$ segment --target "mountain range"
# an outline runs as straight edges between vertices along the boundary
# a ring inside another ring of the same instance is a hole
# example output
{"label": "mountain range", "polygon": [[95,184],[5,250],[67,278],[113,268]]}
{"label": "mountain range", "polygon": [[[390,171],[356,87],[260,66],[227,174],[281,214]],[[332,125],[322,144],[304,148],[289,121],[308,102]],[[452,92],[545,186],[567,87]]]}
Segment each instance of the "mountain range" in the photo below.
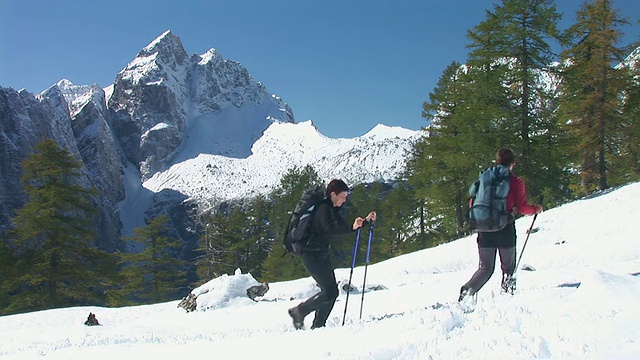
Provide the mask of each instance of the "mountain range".
{"label": "mountain range", "polygon": [[213,48],[202,54],[188,55],[178,37],[169,30],[142,49],[128,65],[117,74],[113,83],[104,88],[95,85],[75,85],[65,78],[39,94],[0,86],[0,235],[5,236],[16,209],[23,206],[27,199],[20,183],[22,161],[44,137],[52,138],[82,160],[83,183],[99,190],[95,202],[101,211],[95,225],[97,246],[108,251],[115,251],[122,236],[131,235],[134,228],[144,226],[147,220],[161,213],[168,213],[178,235],[186,242],[197,242],[196,224],[201,214],[213,210],[223,202],[267,193],[278,184],[282,175],[293,166],[302,167],[310,163],[323,179],[342,178],[351,185],[367,182],[395,180],[403,170],[405,157],[413,142],[421,136],[420,132],[380,124],[362,136],[354,138],[329,138],[321,134],[310,120],[297,123],[290,106],[259,82],[238,62],[224,58]]}

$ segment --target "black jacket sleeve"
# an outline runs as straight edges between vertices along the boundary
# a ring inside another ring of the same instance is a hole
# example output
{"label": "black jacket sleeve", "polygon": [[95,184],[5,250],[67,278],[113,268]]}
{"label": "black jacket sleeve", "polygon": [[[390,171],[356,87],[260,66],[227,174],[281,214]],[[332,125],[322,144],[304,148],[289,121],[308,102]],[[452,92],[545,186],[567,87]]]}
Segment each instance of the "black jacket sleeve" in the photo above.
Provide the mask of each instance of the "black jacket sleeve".
{"label": "black jacket sleeve", "polygon": [[332,242],[333,238],[339,235],[352,232],[352,225],[348,224],[339,212],[339,208],[334,208],[330,200],[327,199],[319,204],[314,216],[311,226],[308,247],[309,252],[318,253],[328,253]]}
{"label": "black jacket sleeve", "polygon": [[319,235],[339,235],[351,232],[352,230],[352,226],[346,223],[345,219],[340,215],[338,209],[333,208],[332,204],[323,201],[320,205],[315,215],[316,215],[314,219],[316,233]]}

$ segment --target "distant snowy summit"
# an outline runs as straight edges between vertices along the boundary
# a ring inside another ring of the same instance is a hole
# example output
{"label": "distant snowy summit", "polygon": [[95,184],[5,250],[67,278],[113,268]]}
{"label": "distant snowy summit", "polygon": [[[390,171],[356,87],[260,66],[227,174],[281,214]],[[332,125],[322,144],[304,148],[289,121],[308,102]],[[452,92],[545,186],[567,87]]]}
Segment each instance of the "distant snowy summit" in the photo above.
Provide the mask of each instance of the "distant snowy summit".
{"label": "distant snowy summit", "polygon": [[[352,185],[377,181],[386,182],[397,180],[404,170],[406,157],[413,144],[420,137],[420,132],[401,128],[378,125],[363,136],[352,138],[329,138],[320,133],[310,121],[299,123],[272,123],[252,145],[250,154],[245,157],[234,157],[208,153],[201,153],[177,163],[166,170],[158,172],[142,184],[145,188],[156,193],[169,188],[185,195],[201,204],[206,204],[214,199],[218,201],[236,199],[268,193],[277,185],[284,174],[294,166],[301,167],[311,164],[322,179],[340,178]],[[228,133],[227,138],[234,139],[234,134]]]}

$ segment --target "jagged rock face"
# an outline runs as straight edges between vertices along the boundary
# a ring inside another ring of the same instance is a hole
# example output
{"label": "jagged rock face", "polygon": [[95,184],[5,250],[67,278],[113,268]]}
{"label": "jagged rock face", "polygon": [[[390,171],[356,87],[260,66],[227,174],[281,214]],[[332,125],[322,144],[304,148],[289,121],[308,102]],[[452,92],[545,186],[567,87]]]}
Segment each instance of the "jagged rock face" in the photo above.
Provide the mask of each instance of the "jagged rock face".
{"label": "jagged rock face", "polygon": [[146,46],[129,65],[117,75],[113,93],[107,105],[115,114],[113,123],[116,136],[123,145],[127,159],[131,162],[139,165],[143,176],[147,176],[163,166],[170,155],[181,142],[181,135],[186,127],[186,75],[188,63],[188,56],[176,35],[169,33]]}
{"label": "jagged rock face", "polygon": [[23,206],[27,199],[21,183],[22,171],[21,165],[27,155],[32,153],[34,146],[44,138],[52,138],[75,154],[78,153],[70,123],[65,101],[61,93],[54,89],[47,91],[46,95],[37,97],[26,91],[19,92],[9,88],[0,88],[0,211],[0,235],[4,236],[9,228],[12,218],[15,214],[15,210]]}
{"label": "jagged rock face", "polygon": [[238,108],[246,104],[257,106],[265,102],[272,101],[281,112],[274,117],[284,122],[293,122],[294,120],[291,108],[276,97],[271,96],[262,84],[254,81],[246,69],[237,62],[223,59],[213,48],[201,56],[194,55],[191,60],[194,64],[188,76],[189,92],[191,98],[196,105],[191,115],[198,116],[206,113],[219,111],[230,104]]}
{"label": "jagged rock face", "polygon": [[97,228],[98,232],[98,242],[101,248],[113,251],[120,234],[120,222],[117,204],[124,199],[125,195],[120,159],[112,130],[108,123],[104,91],[96,85],[88,86],[75,86],[69,82],[61,81],[57,85],[67,101],[74,135],[81,158],[88,172],[89,178],[100,194],[97,202],[100,209]]}
{"label": "jagged rock face", "polygon": [[[278,98],[269,94],[263,85],[253,80],[246,69],[236,62],[224,59],[213,49],[202,55],[188,56],[179,38],[167,31],[148,45],[118,75],[107,93],[96,85],[74,85],[65,79],[36,96],[27,92],[1,88],[0,95],[0,181],[0,234],[5,234],[17,209],[25,203],[26,197],[20,184],[21,172],[20,164],[42,138],[51,137],[83,161],[85,177],[81,181],[84,186],[98,188],[99,196],[94,200],[100,211],[96,226],[98,247],[114,251],[122,232],[119,208],[126,196],[123,168],[132,164],[140,170],[140,183],[160,169],[170,164],[179,146],[183,144],[189,119],[219,112],[229,107],[255,107],[242,125],[256,119],[264,129],[273,121],[293,122],[292,110]],[[166,211],[176,214],[175,207],[186,199],[180,193],[168,196],[165,191],[162,196],[155,196],[148,210],[147,217]],[[190,239],[192,235],[184,233],[182,237]],[[175,218],[186,219],[184,214]]]}
{"label": "jagged rock face", "polygon": [[26,201],[26,196],[20,182],[22,174],[21,163],[26,156],[33,151],[33,147],[38,140],[49,133],[46,118],[39,103],[32,94],[25,91],[19,92],[9,88],[0,87],[0,238],[5,236],[12,218],[15,214],[14,210],[20,208]]}
{"label": "jagged rock face", "polygon": [[265,108],[264,118],[270,117],[278,121],[293,122],[292,110],[278,98],[271,96],[263,85],[253,80],[246,69],[236,62],[223,59],[213,48],[204,54],[189,57],[182,46],[180,39],[170,32],[166,32],[147,46],[116,77],[113,94],[107,103],[112,115],[114,132],[124,151],[127,159],[138,166],[144,180],[169,164],[176,150],[182,143],[188,120],[205,114],[218,112],[230,106],[238,108],[248,105],[256,107],[265,103],[273,104]]}
{"label": "jagged rock face", "polygon": [[120,227],[116,203],[123,198],[123,185],[119,170],[119,162],[115,150],[115,146],[103,116],[104,110],[104,93],[97,87],[92,88],[96,96],[84,106],[76,108],[75,121],[70,117],[70,107],[66,99],[74,96],[65,95],[64,91],[71,92],[70,88],[62,89],[58,85],[54,85],[36,97],[25,91],[17,92],[11,89],[0,88],[0,146],[2,150],[0,157],[1,178],[0,185],[0,198],[2,205],[0,209],[0,234],[5,235],[16,209],[23,206],[27,199],[20,182],[22,174],[21,164],[27,156],[33,152],[34,146],[45,138],[51,138],[83,161],[82,176],[78,181],[85,187],[96,187],[100,193],[93,201],[99,210],[94,229],[98,235],[95,244],[102,249],[110,251],[115,250]]}

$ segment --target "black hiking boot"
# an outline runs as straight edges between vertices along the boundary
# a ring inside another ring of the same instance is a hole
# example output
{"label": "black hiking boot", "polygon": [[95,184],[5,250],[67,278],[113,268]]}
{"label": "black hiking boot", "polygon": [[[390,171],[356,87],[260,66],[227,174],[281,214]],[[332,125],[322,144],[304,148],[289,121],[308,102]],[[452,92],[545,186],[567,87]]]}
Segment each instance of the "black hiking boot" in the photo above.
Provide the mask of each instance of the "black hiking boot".
{"label": "black hiking boot", "polygon": [[473,295],[473,290],[464,286],[460,288],[460,294],[458,300],[458,302],[462,302]]}
{"label": "black hiking boot", "polygon": [[291,317],[292,318],[294,327],[298,330],[303,329],[304,327],[304,317],[297,306],[292,308],[288,309],[288,312]]}
{"label": "black hiking boot", "polygon": [[501,286],[502,292],[507,293],[513,295],[516,289],[516,279],[510,275],[504,274],[502,279]]}

